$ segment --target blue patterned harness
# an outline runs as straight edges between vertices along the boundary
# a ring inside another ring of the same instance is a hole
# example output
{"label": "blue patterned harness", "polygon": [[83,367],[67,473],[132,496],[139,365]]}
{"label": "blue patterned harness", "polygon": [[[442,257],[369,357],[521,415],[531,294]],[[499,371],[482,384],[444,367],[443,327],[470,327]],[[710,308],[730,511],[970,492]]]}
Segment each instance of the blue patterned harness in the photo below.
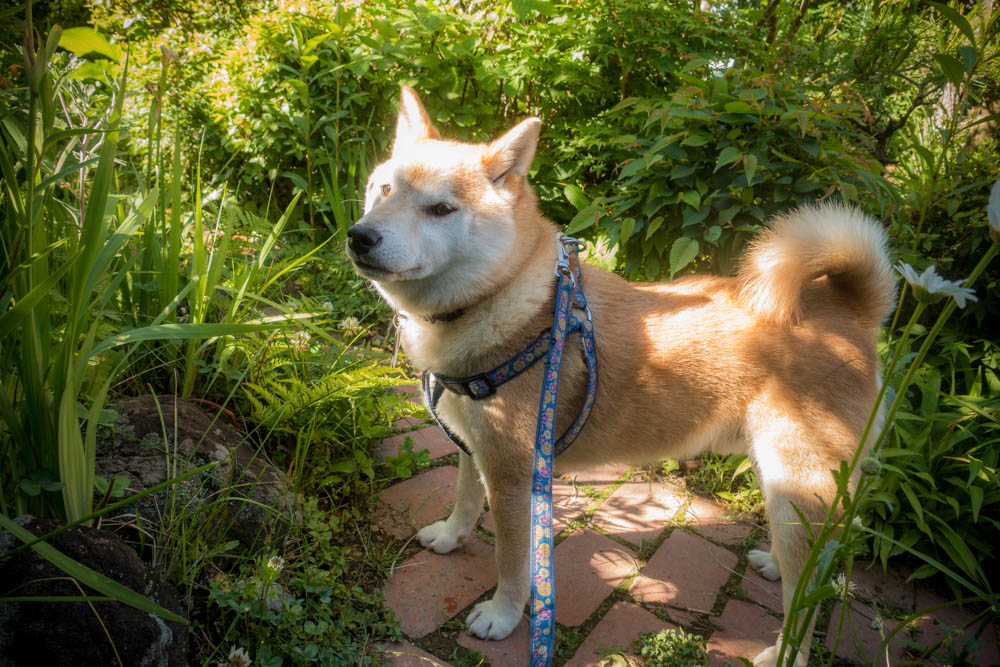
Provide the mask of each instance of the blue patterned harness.
{"label": "blue patterned harness", "polygon": [[[588,419],[596,397],[597,383],[597,362],[592,317],[583,292],[578,256],[583,243],[560,233],[557,238],[559,253],[555,273],[558,280],[555,297],[553,326],[545,330],[518,355],[490,371],[463,378],[441,376],[428,372],[422,376],[422,385],[427,406],[450,440],[465,453],[471,455],[466,444],[438,418],[436,407],[445,389],[474,400],[481,400],[493,395],[498,387],[521,374],[544,357],[545,361],[537,424],[532,481],[530,572],[531,578],[531,666],[540,667],[551,664],[554,644],[555,604],[552,512],[552,481],[554,457],[567,449],[582,431]],[[562,358],[566,337],[575,333],[580,336],[588,374],[586,397],[574,421],[558,441],[554,441],[557,399]]]}

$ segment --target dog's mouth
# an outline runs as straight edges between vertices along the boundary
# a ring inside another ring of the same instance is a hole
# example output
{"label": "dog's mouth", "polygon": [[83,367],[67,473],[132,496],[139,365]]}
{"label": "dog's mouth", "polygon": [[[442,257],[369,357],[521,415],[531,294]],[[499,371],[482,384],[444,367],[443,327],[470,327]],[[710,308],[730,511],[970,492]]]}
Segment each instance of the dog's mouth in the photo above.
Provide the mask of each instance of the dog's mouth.
{"label": "dog's mouth", "polygon": [[382,282],[386,282],[405,279],[419,273],[420,267],[401,271],[390,270],[376,264],[370,263],[352,256],[351,260],[354,265],[357,272],[362,276],[368,279]]}

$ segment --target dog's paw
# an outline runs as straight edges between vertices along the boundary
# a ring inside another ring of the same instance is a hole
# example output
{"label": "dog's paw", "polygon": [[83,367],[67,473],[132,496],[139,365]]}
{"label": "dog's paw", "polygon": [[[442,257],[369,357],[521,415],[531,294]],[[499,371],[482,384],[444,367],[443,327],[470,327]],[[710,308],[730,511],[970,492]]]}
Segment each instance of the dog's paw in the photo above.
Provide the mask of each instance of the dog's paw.
{"label": "dog's paw", "polygon": [[[764,650],[755,657],[753,663],[753,667],[776,667],[780,650],[780,645],[774,645]],[[800,652],[798,652],[795,663],[796,667],[806,667],[809,659]],[[783,662],[787,665],[787,661],[790,656],[791,648],[786,648],[785,654]]]}
{"label": "dog's paw", "polygon": [[469,634],[483,639],[496,640],[501,640],[509,636],[522,618],[522,610],[498,602],[494,600],[489,600],[477,604],[467,619],[468,630]]}
{"label": "dog's paw", "polygon": [[770,552],[755,549],[748,552],[748,558],[749,564],[761,574],[765,578],[774,581],[780,579],[780,569],[776,558]]}
{"label": "dog's paw", "polygon": [[454,550],[464,542],[467,535],[462,535],[450,530],[445,520],[441,520],[436,522],[421,529],[416,535],[417,539],[422,546],[440,554],[446,554]]}

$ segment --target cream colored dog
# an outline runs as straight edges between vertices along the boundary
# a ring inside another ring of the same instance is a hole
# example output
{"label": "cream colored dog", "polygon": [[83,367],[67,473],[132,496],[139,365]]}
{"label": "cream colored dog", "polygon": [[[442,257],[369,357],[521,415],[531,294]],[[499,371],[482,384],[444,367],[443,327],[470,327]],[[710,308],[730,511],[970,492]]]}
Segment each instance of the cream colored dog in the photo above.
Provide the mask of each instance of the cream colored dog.
{"label": "cream colored dog", "polygon": [[[786,611],[809,546],[792,502],[811,520],[821,521],[836,486],[831,472],[854,453],[880,388],[875,334],[894,301],[894,284],[881,227],[854,209],[826,205],[799,209],[777,219],[747,253],[737,278],[698,276],[657,284],[631,284],[614,274],[584,264],[582,280],[597,335],[599,382],[596,404],[583,434],[557,461],[558,473],[610,461],[644,465],[668,457],[683,459],[704,451],[749,453],[760,481],[771,527],[771,552],[751,551],[750,563],[771,579],[781,576]],[[413,90],[403,87],[392,158],[375,169],[368,184],[364,217],[349,231],[348,252],[360,274],[368,278],[401,317],[402,342],[410,362],[419,370],[462,377],[487,371],[513,357],[551,323],[557,227],[540,215],[526,177],[535,151],[541,121],[528,118],[492,144],[470,145],[441,139]],[[450,517],[419,530],[419,543],[441,554],[453,551],[474,531],[486,497],[495,518],[498,585],[493,598],[477,605],[467,618],[471,635],[497,640],[506,638],[520,620],[529,596],[529,502],[535,428],[542,368],[540,363],[480,402],[446,391],[438,404],[441,419],[471,448],[472,456],[460,455],[457,501]],[[586,372],[577,338],[570,338],[564,358],[556,432],[564,430],[582,402]],[[756,657],[755,665],[774,665],[778,650],[773,646]],[[805,662],[809,642],[800,648],[799,660]]]}

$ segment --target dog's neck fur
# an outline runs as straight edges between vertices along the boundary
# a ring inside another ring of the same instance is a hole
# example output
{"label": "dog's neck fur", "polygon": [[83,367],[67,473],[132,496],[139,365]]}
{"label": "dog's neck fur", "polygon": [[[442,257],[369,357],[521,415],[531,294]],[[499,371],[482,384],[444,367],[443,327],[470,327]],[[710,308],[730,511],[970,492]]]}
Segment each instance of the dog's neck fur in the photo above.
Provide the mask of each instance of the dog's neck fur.
{"label": "dog's neck fur", "polygon": [[556,227],[537,212],[532,194],[529,189],[522,197],[521,206],[530,207],[530,219],[517,213],[517,247],[524,249],[498,273],[490,291],[480,300],[465,306],[462,316],[451,322],[429,322],[420,317],[406,317],[401,321],[402,343],[411,363],[421,370],[454,376],[463,376],[486,371],[503,362],[536,337],[540,331],[551,324],[550,312],[552,307],[555,263],[557,258]]}

